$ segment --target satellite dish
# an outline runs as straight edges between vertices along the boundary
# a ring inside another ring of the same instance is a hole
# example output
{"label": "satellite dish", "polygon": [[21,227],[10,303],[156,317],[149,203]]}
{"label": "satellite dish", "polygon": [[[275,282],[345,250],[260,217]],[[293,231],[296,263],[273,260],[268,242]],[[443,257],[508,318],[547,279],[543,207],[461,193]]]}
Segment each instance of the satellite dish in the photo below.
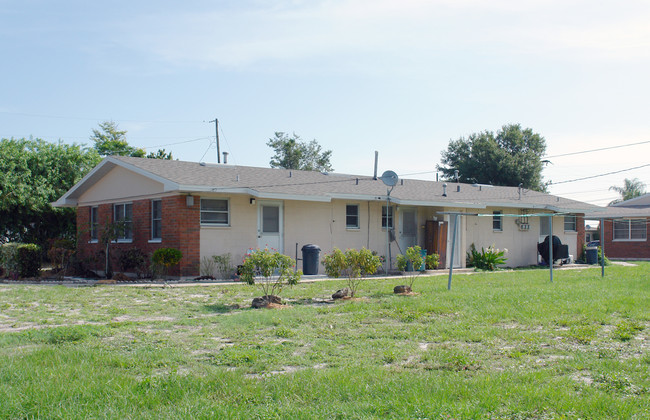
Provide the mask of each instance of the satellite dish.
{"label": "satellite dish", "polygon": [[388,170],[383,173],[380,179],[381,179],[384,184],[391,187],[396,185],[398,181],[398,176],[395,172]]}

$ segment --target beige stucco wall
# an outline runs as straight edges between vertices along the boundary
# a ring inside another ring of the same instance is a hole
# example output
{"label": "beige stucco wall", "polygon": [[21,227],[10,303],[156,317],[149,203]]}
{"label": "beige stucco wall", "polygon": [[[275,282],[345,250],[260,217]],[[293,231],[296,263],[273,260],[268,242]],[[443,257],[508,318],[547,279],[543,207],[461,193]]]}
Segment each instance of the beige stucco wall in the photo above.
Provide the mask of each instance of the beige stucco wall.
{"label": "beige stucco wall", "polygon": [[[506,267],[518,267],[538,264],[537,242],[541,242],[548,233],[540,234],[540,217],[533,216],[528,218],[529,230],[520,230],[516,223],[517,217],[502,217],[502,231],[494,231],[492,223],[493,219],[489,216],[484,217],[464,216],[466,223],[465,233],[466,237],[466,253],[470,249],[472,242],[478,250],[494,245],[500,249],[508,248]],[[569,254],[577,258],[577,232],[564,232],[564,216],[553,216],[553,233],[560,238],[561,242],[569,245]],[[519,215],[519,210],[496,208],[489,208],[479,212],[484,214],[499,210],[504,214]]]}
{"label": "beige stucco wall", "polygon": [[[283,253],[295,259],[298,244],[298,258],[302,257],[301,248],[307,244],[317,244],[321,249],[321,255],[332,252],[335,246],[342,249],[364,247],[386,256],[386,231],[381,228],[381,211],[384,201],[367,202],[351,200],[334,200],[330,202],[313,202],[286,200],[283,204]],[[513,267],[537,264],[537,244],[540,240],[540,223],[538,217],[529,217],[530,228],[524,231],[520,230],[514,217],[503,217],[503,231],[492,230],[492,217],[462,216],[458,228],[460,233],[459,252],[460,267],[465,267],[465,256],[472,243],[479,249],[493,244],[500,249],[507,248],[507,266]],[[206,197],[229,197],[232,223],[227,227],[201,227],[201,257],[231,253],[234,264],[239,264],[246,250],[257,247],[258,205],[250,204],[250,196],[228,196],[214,194]],[[451,264],[453,216],[437,214],[442,208],[417,207],[417,244],[424,247],[425,236],[424,227],[426,220],[444,220],[448,222],[448,232],[446,266]],[[554,234],[568,245],[570,254],[576,256],[576,232],[564,232],[563,216],[557,216],[553,218]],[[359,229],[346,229],[345,212],[347,203],[359,205]],[[520,215],[518,210],[495,208],[489,208],[480,211],[483,215],[499,209],[505,214]],[[446,212],[476,213],[476,209],[450,208]],[[390,246],[394,265],[396,255],[400,252],[394,241]],[[397,234],[399,238],[401,211],[398,205],[397,216]],[[297,268],[303,268],[299,260]]]}
{"label": "beige stucco wall", "polygon": [[122,201],[146,198],[153,195],[163,193],[163,185],[160,183],[128,170],[120,167],[115,167],[105,175],[90,189],[80,196],[79,201],[79,206],[91,205],[103,202],[109,202],[118,200]]}
{"label": "beige stucco wall", "polygon": [[241,264],[242,259],[246,251],[250,248],[257,249],[257,206],[250,204],[248,196],[238,195],[229,196],[221,194],[212,194],[208,195],[202,195],[203,198],[228,198],[230,209],[230,226],[224,227],[201,226],[200,235],[200,252],[201,258],[230,253],[233,265]]}

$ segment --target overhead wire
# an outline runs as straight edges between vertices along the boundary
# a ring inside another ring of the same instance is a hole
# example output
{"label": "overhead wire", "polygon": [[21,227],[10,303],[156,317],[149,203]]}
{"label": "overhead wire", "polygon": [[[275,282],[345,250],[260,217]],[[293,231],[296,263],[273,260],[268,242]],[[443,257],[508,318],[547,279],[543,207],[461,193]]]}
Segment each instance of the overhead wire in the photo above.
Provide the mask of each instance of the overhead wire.
{"label": "overhead wire", "polygon": [[[0,114],[4,114],[25,116],[42,118],[65,119],[77,120],[94,121],[107,121],[106,118],[74,117],[68,116],[53,115],[41,114],[36,114],[16,112],[0,110]],[[197,120],[192,121],[186,120],[139,120],[119,119],[120,122],[127,122],[150,123],[181,123],[186,124],[203,123]],[[109,117],[108,121],[113,121],[113,119]]]}
{"label": "overhead wire", "polygon": [[551,181],[549,185],[556,185],[574,182],[605,176],[620,173],[629,171],[646,167],[650,166],[649,164],[642,165],[630,168],[604,173],[590,176],[578,178],[563,181],[555,182]]}
{"label": "overhead wire", "polygon": [[621,145],[607,147],[587,150],[581,151],[572,152],[561,154],[548,156],[544,156],[541,158],[549,159],[559,157],[570,156],[574,155],[594,152],[614,149],[650,143],[650,141],[644,141],[642,142],[632,143]]}

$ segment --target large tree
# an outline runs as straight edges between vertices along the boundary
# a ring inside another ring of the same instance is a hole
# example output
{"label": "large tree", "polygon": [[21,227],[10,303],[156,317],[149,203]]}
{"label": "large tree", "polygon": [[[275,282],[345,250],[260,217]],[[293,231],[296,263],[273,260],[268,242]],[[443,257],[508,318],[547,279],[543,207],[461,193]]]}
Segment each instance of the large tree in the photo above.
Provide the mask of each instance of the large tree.
{"label": "large tree", "polygon": [[102,156],[109,156],[114,155],[125,156],[144,157],[146,153],[143,149],[135,148],[129,145],[126,136],[127,131],[123,130],[119,130],[117,123],[110,121],[105,121],[99,124],[99,129],[92,129],[93,133],[90,138],[94,143],[95,150]]}
{"label": "large tree", "polygon": [[621,199],[616,199],[609,203],[609,205],[615,204],[621,202],[643,195],[646,191],[646,185],[637,178],[631,179],[625,178],[623,187],[616,186],[612,186],[608,189],[615,191],[621,195]]}
{"label": "large tree", "polygon": [[275,137],[268,140],[267,145],[273,149],[276,154],[271,158],[270,165],[273,168],[278,168],[325,171],[329,172],[333,171],[330,160],[332,154],[331,150],[322,151],[322,148],[316,140],[305,142],[301,141],[300,137],[294,133],[291,137],[287,134],[283,132],[276,132]]}
{"label": "large tree", "polygon": [[490,131],[470,134],[467,138],[462,137],[457,140],[451,140],[446,151],[442,152],[441,164],[436,166],[446,180],[455,180],[457,170],[459,182],[487,184],[505,186],[517,186],[521,185],[526,188],[545,192],[546,186],[542,180],[543,158],[546,148],[545,139],[530,128],[522,129],[519,124],[510,124],[502,127],[496,134]]}
{"label": "large tree", "polygon": [[68,190],[102,159],[94,149],[87,149],[77,144],[49,143],[39,139],[12,139],[0,139],[0,243],[11,241],[35,243],[45,246],[48,239],[63,237],[75,238],[75,209],[66,209],[52,208],[50,203],[56,200]]}
{"label": "large tree", "polygon": [[127,130],[119,130],[118,124],[112,121],[105,121],[99,124],[99,129],[93,129],[93,134],[89,137],[94,143],[94,149],[102,156],[110,156],[114,155],[123,156],[142,157],[171,160],[172,156],[172,152],[166,152],[165,149],[160,149],[156,152],[151,152],[147,155],[144,149],[131,146],[126,139]]}

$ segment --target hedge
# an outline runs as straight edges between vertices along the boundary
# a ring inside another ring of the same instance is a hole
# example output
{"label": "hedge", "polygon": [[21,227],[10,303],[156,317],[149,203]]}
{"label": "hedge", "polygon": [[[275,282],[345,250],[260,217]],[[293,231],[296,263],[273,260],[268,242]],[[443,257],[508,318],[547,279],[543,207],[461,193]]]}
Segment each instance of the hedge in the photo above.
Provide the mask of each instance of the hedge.
{"label": "hedge", "polygon": [[41,251],[39,246],[35,244],[8,243],[0,246],[0,265],[7,276],[27,278],[25,277],[38,277],[41,269]]}

